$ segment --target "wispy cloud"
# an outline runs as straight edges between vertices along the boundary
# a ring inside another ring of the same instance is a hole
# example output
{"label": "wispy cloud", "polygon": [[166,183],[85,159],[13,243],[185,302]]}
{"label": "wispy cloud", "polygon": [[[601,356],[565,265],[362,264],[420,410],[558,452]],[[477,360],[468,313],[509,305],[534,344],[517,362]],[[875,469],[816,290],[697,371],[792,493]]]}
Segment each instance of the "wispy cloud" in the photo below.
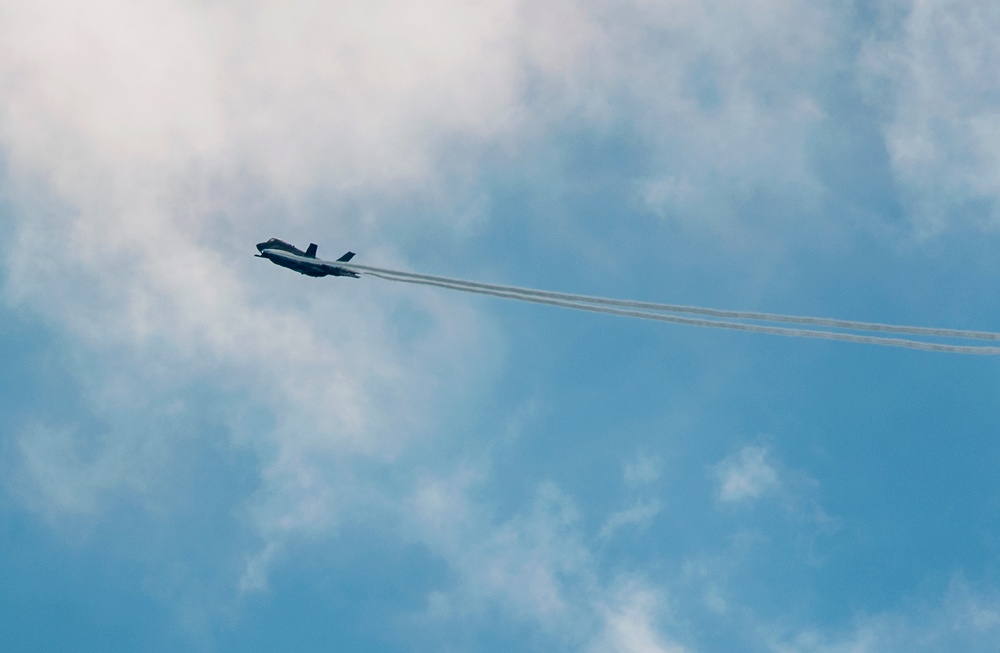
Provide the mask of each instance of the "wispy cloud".
{"label": "wispy cloud", "polygon": [[572,502],[552,484],[541,486],[531,509],[501,524],[492,524],[480,505],[469,496],[469,476],[463,474],[452,480],[438,480],[425,483],[414,498],[412,513],[418,518],[413,525],[432,549],[442,555],[460,573],[459,603],[465,610],[480,608],[484,604],[498,604],[517,618],[535,620],[549,628],[562,629],[572,618],[574,596],[579,592],[592,592],[592,559],[577,530],[578,513]]}
{"label": "wispy cloud", "polygon": [[3,452],[4,482],[6,489],[33,509],[53,520],[66,515],[92,514],[97,511],[106,493],[124,489],[140,494],[148,487],[150,474],[157,452],[142,450],[156,444],[139,438],[131,440],[113,437],[110,433],[90,435],[68,429],[35,423],[14,436]]}
{"label": "wispy cloud", "polygon": [[641,527],[648,524],[661,510],[661,503],[656,499],[637,501],[634,505],[621,511],[613,513],[606,521],[599,532],[599,538],[607,538],[623,527],[628,526]]}
{"label": "wispy cloud", "polygon": [[[883,129],[894,172],[904,189],[906,198],[915,215],[914,228],[923,236],[968,224],[996,228],[1000,223],[1000,134],[995,101],[1000,88],[995,73],[1000,63],[994,36],[1000,27],[1000,15],[995,4],[985,0],[948,0],[941,2],[906,1],[885,11],[884,23],[862,52],[861,69],[869,90],[869,99],[888,115]],[[965,210],[974,205],[982,208],[971,212]]]}
{"label": "wispy cloud", "polygon": [[973,653],[995,651],[1000,644],[1000,602],[995,592],[984,591],[971,585],[960,576],[956,576],[944,593],[933,600],[917,604],[911,608],[857,616],[853,627],[841,632],[828,632],[821,628],[805,629],[796,633],[783,633],[776,627],[761,629],[767,636],[767,647],[776,653],[927,653],[938,651],[966,651]]}
{"label": "wispy cloud", "polygon": [[[685,650],[671,643],[669,615],[659,591],[640,576],[621,575],[604,580],[601,559],[583,533],[581,516],[575,502],[552,483],[541,484],[530,507],[499,523],[491,518],[486,504],[473,499],[484,477],[465,469],[453,477],[425,481],[407,506],[408,524],[417,537],[451,566],[455,573],[454,585],[430,593],[423,619],[436,624],[436,632],[444,624],[471,623],[490,615],[490,619],[529,625],[548,641],[580,650],[608,650],[635,653]],[[660,508],[651,505],[639,510],[654,513]]]}
{"label": "wispy cloud", "polygon": [[685,653],[689,649],[668,640],[656,626],[657,616],[663,609],[661,598],[653,591],[640,585],[626,582],[615,593],[612,601],[603,607],[604,625],[603,632],[589,650],[596,651],[612,651],[616,653]]}
{"label": "wispy cloud", "polygon": [[623,477],[626,485],[632,488],[638,488],[652,483],[659,479],[661,473],[662,463],[660,457],[653,455],[638,455],[635,459],[625,464],[623,471]]}
{"label": "wispy cloud", "polygon": [[770,454],[766,448],[758,446],[745,446],[741,450],[722,461],[713,470],[718,482],[717,497],[721,503],[743,503],[758,499],[778,490],[781,485],[778,471],[770,460]]}

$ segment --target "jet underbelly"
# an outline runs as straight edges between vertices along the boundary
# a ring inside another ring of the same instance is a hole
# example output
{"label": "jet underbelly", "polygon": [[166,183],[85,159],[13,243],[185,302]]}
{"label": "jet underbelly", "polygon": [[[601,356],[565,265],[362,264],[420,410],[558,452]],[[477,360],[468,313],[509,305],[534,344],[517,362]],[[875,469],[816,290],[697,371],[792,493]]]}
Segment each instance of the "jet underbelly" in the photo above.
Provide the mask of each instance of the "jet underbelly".
{"label": "jet underbelly", "polygon": [[305,275],[313,277],[319,277],[326,276],[328,273],[323,267],[315,264],[299,262],[300,261],[288,261],[287,266]]}

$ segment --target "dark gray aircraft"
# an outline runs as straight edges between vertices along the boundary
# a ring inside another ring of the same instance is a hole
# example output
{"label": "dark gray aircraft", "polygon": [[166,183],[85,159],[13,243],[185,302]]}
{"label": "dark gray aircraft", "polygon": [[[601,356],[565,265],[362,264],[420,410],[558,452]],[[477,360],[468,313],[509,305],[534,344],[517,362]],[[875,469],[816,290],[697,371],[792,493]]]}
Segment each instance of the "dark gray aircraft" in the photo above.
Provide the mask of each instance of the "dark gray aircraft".
{"label": "dark gray aircraft", "polygon": [[272,238],[256,245],[260,253],[257,257],[265,258],[276,264],[312,277],[335,276],[344,276],[359,278],[359,274],[351,269],[336,265],[335,263],[347,263],[356,255],[352,252],[348,252],[334,262],[323,261],[316,258],[317,244],[310,244],[305,252],[286,242],[276,238]]}

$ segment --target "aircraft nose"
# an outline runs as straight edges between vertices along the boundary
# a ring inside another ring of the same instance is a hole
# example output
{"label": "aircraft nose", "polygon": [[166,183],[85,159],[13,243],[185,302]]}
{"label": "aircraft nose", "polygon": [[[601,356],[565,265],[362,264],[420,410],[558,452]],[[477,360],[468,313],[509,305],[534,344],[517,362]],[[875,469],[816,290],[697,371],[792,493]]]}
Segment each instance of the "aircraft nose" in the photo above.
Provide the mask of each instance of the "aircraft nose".
{"label": "aircraft nose", "polygon": [[256,247],[260,253],[262,253],[266,247],[267,243],[268,242],[257,243]]}

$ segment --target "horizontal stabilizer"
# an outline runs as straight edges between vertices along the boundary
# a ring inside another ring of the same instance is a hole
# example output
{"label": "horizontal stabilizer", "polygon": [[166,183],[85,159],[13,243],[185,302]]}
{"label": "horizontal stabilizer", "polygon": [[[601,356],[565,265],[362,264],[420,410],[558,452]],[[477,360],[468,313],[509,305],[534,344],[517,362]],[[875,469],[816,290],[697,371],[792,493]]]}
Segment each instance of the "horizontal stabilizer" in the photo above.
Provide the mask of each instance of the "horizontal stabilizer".
{"label": "horizontal stabilizer", "polygon": [[351,260],[355,255],[355,253],[350,251],[346,253],[338,259],[336,260],[339,262],[347,262]]}
{"label": "horizontal stabilizer", "polygon": [[317,253],[317,244],[311,243],[308,247],[304,255],[305,257],[310,258],[315,258]]}

